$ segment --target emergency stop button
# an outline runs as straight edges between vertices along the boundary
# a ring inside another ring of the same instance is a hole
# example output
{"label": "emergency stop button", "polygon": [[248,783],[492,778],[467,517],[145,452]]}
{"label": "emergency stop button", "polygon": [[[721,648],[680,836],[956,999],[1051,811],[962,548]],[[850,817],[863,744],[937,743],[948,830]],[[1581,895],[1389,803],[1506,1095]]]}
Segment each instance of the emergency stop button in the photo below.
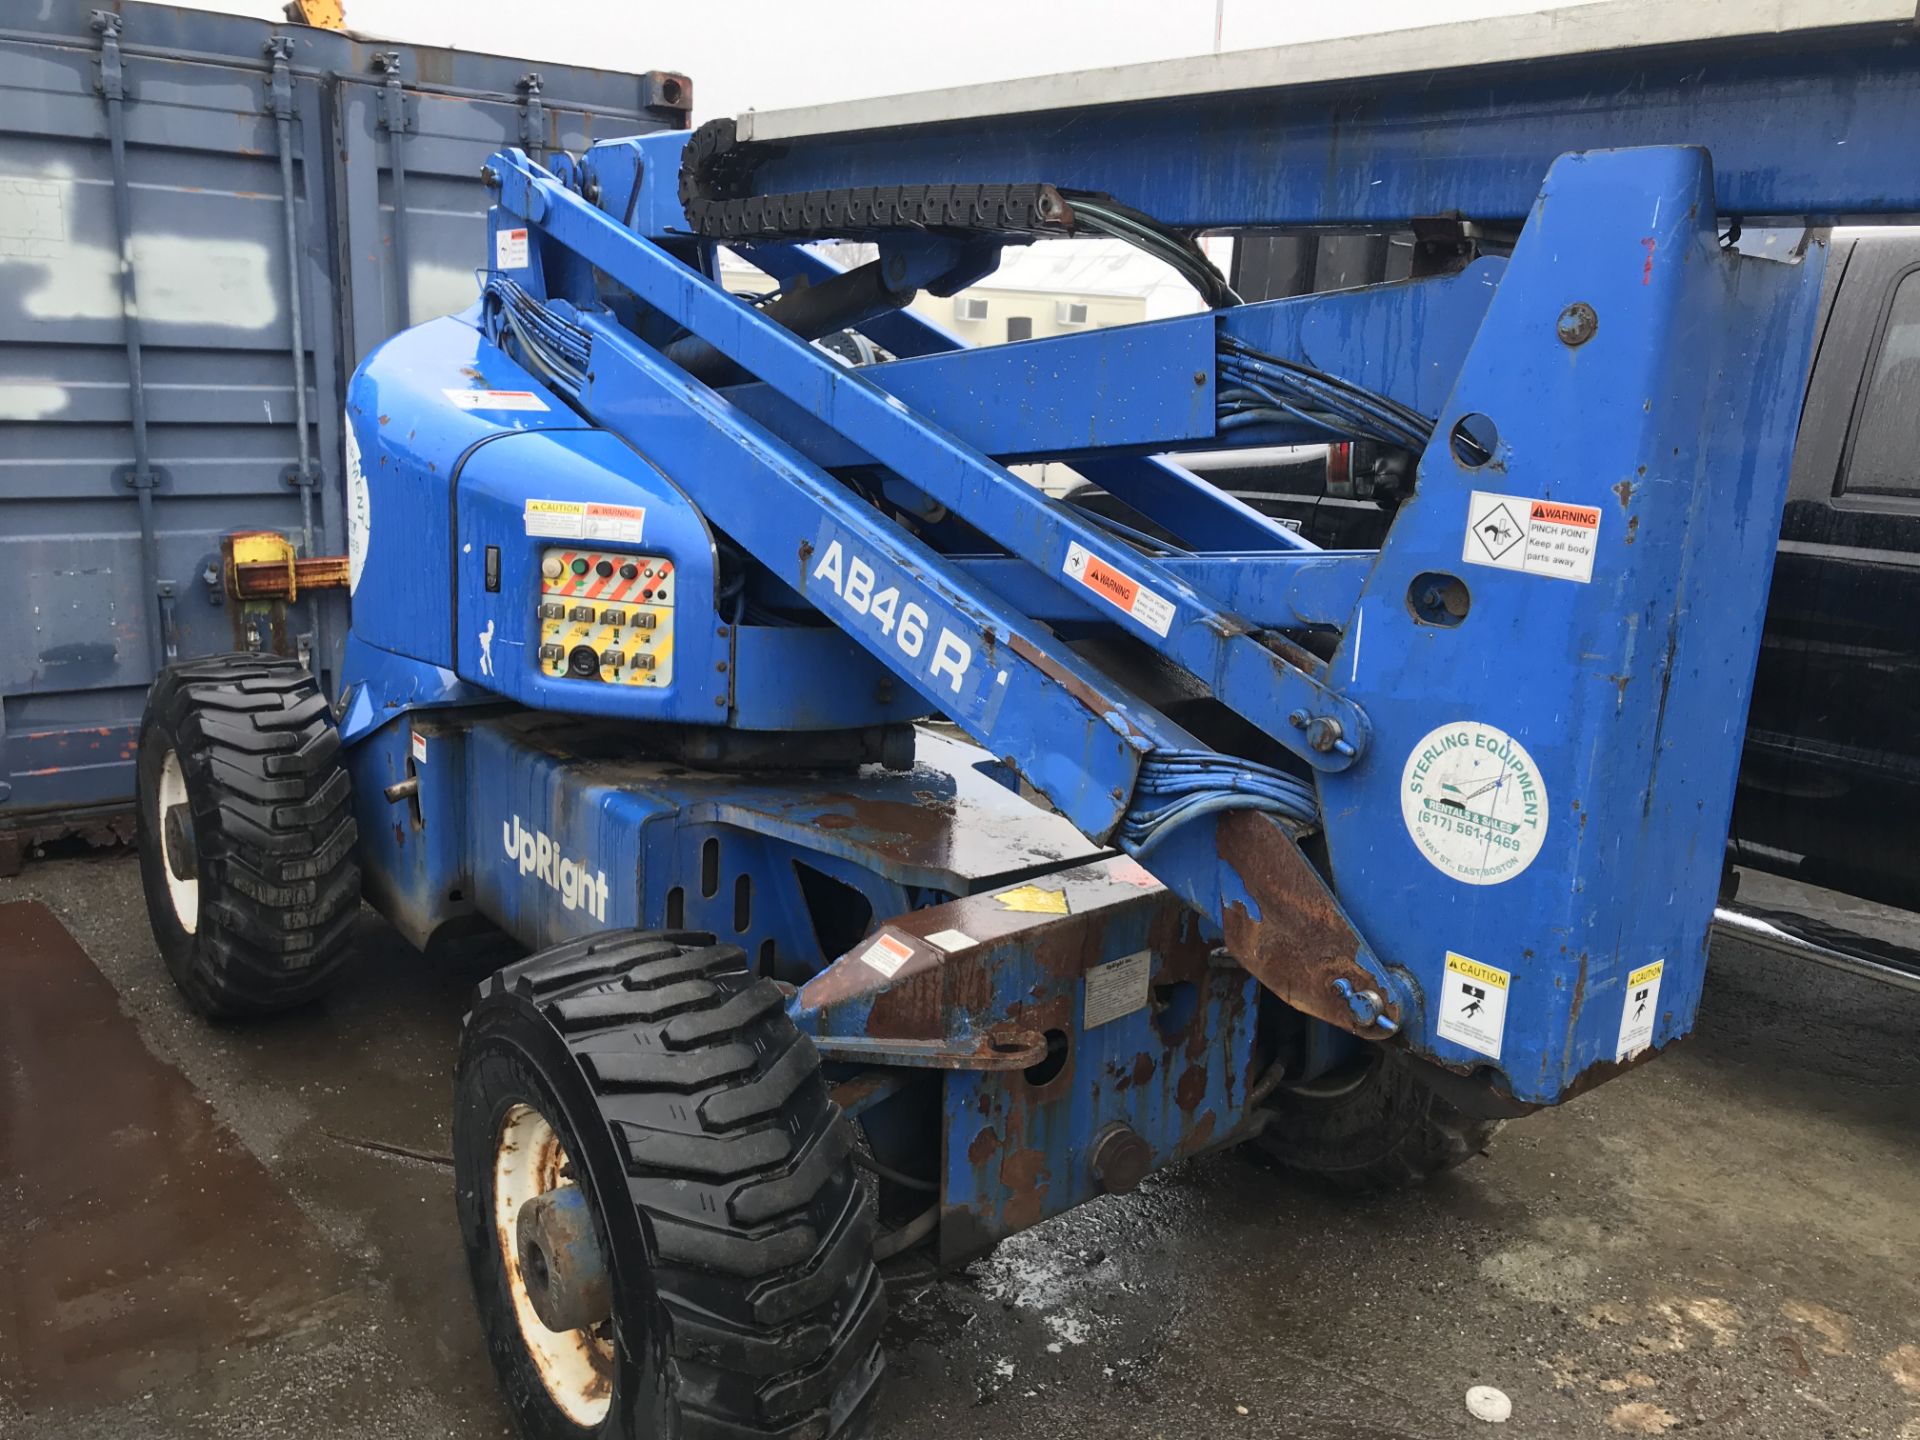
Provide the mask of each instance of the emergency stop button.
{"label": "emergency stop button", "polygon": [[560,578],[564,569],[561,562],[557,557],[549,556],[542,561],[542,573],[544,578],[549,579]]}

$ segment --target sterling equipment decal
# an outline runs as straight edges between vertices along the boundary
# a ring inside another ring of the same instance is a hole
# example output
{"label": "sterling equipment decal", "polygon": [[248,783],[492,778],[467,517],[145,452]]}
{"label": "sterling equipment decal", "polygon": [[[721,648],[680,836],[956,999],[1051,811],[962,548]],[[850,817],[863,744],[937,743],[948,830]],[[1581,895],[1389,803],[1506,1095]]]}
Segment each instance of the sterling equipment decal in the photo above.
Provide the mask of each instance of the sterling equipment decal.
{"label": "sterling equipment decal", "polygon": [[1544,842],[1549,820],[1547,789],[1531,756],[1519,741],[1498,728],[1478,722],[1462,721],[1433,729],[1414,746],[1406,762],[1401,787],[1402,816],[1414,844],[1431,864],[1456,880],[1469,885],[1496,885],[1519,875],[1534,861]]}

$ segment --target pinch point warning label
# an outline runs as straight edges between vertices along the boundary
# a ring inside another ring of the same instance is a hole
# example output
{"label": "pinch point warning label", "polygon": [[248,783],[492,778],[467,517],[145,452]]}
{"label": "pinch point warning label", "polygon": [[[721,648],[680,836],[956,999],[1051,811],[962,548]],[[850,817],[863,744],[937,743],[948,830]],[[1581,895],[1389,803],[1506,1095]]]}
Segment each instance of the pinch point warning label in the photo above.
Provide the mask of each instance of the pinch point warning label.
{"label": "pinch point warning label", "polygon": [[1470,497],[1462,557],[1463,562],[1590,584],[1602,512],[1596,507],[1476,491]]}

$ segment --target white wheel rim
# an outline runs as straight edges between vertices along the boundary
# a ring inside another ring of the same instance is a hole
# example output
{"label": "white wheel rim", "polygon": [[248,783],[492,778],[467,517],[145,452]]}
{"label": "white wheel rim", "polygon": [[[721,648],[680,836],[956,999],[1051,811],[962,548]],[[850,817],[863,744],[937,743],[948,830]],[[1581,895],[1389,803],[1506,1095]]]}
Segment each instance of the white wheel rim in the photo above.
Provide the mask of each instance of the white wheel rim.
{"label": "white wheel rim", "polygon": [[175,872],[176,851],[167,829],[167,816],[175,806],[187,804],[187,791],[182,767],[177,752],[170,749],[164,754],[155,805],[154,831],[160,838],[162,861],[170,902],[177,920],[187,934],[196,933],[199,907],[199,887],[196,862],[194,878],[180,879]]}
{"label": "white wheel rim", "polygon": [[603,1422],[610,1409],[613,1363],[611,1324],[557,1333],[547,1328],[534,1309],[519,1266],[516,1224],[521,1207],[533,1197],[574,1181],[562,1174],[568,1160],[557,1134],[544,1116],[531,1106],[516,1103],[504,1115],[495,1144],[493,1211],[496,1234],[521,1337],[553,1402],[574,1424],[591,1429]]}

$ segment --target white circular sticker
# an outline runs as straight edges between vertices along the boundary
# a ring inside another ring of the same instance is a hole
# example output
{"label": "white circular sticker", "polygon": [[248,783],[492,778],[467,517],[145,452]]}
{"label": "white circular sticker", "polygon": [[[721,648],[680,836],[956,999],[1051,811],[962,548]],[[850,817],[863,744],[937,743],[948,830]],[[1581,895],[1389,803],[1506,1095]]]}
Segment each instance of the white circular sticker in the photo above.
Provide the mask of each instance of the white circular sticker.
{"label": "white circular sticker", "polygon": [[343,412],[344,455],[346,466],[346,511],[350,568],[349,583],[350,594],[357,591],[366,559],[371,527],[370,493],[350,412]]}
{"label": "white circular sticker", "polygon": [[1468,885],[1492,885],[1514,878],[1531,864],[1544,844],[1549,819],[1547,791],[1534,760],[1521,743],[1495,726],[1462,720],[1430,731],[1411,751],[1402,776],[1401,799],[1404,822],[1418,850],[1439,870]]}

